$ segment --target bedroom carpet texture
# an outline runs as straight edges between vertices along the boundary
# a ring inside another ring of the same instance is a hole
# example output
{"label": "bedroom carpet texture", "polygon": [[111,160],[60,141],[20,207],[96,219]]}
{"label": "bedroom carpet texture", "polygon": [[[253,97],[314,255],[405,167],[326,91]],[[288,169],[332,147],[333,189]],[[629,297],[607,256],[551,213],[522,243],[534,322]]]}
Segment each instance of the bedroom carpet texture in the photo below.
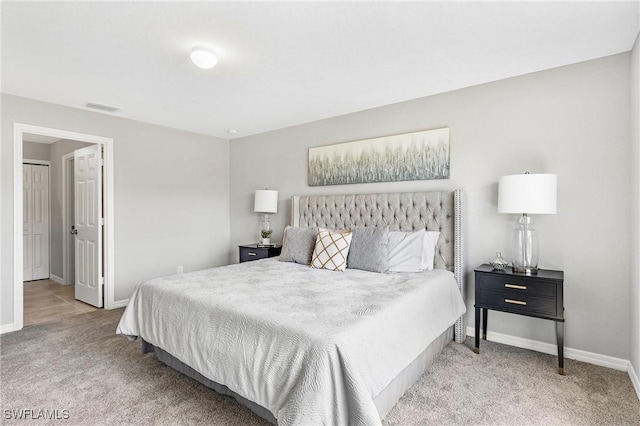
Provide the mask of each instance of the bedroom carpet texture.
{"label": "bedroom carpet texture", "polygon": [[[230,398],[221,396],[157,361],[153,355],[140,355],[140,342],[131,343],[114,333],[123,309],[110,311],[101,310],[72,317],[53,323],[35,325],[0,337],[1,353],[0,380],[1,390],[1,424],[130,425],[261,425],[266,423]],[[473,354],[471,338],[462,345],[450,343],[426,374],[410,389],[383,421],[387,425],[442,425],[446,424],[555,425],[640,425],[640,405],[627,373],[571,360],[565,360],[566,377],[556,374],[556,357],[490,342],[482,342],[480,355]],[[12,410],[57,410],[60,420],[16,420],[8,418]]]}

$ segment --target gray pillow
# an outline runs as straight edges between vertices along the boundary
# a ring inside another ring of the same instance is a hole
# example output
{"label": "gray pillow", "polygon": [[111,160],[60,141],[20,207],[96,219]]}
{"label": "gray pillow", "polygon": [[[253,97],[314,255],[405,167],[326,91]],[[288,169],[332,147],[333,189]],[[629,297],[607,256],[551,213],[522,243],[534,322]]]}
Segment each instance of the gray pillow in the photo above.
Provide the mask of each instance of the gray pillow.
{"label": "gray pillow", "polygon": [[389,234],[389,227],[352,227],[352,239],[347,261],[347,268],[384,273],[388,271],[388,255],[387,250]]}
{"label": "gray pillow", "polygon": [[284,231],[283,245],[279,260],[287,262],[293,262],[308,265],[310,265],[318,231],[317,228],[300,228],[287,226]]}

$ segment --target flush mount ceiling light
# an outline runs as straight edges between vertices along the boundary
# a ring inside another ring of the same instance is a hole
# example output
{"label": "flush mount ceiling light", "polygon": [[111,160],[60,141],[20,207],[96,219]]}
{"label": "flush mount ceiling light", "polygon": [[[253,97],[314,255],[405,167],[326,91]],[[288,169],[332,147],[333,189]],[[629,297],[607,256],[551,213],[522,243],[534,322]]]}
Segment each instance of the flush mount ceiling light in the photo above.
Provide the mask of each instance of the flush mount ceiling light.
{"label": "flush mount ceiling light", "polygon": [[201,45],[193,48],[190,55],[191,60],[194,64],[200,68],[205,69],[211,69],[217,64],[218,60],[216,55],[212,48],[205,46]]}

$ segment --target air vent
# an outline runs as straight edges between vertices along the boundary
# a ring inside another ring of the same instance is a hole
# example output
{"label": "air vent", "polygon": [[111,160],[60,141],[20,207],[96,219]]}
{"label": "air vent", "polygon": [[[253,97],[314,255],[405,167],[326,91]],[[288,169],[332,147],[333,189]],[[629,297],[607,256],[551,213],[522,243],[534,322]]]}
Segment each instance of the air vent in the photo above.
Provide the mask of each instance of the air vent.
{"label": "air vent", "polygon": [[88,108],[90,108],[106,112],[111,112],[111,113],[115,112],[120,111],[120,108],[118,108],[106,105],[90,102],[88,102],[85,106]]}

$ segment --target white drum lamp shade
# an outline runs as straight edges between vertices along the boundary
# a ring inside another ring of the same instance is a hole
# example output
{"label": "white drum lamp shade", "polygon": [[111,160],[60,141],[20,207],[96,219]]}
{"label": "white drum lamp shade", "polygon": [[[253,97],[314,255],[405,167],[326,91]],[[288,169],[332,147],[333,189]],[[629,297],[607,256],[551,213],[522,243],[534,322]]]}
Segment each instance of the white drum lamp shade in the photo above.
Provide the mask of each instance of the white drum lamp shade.
{"label": "white drum lamp shade", "polygon": [[557,175],[553,174],[527,174],[502,176],[499,180],[498,207],[498,213],[518,214],[511,242],[511,259],[514,272],[530,274],[534,274],[538,272],[539,250],[538,236],[535,230],[533,221],[529,214],[556,214],[557,206]]}
{"label": "white drum lamp shade", "polygon": [[499,181],[498,213],[524,214],[556,214],[557,179],[557,175],[553,174],[520,174],[518,175],[510,175],[501,177]]}
{"label": "white drum lamp shade", "polygon": [[254,212],[261,213],[277,213],[278,201],[278,190],[255,190],[254,208]]}

